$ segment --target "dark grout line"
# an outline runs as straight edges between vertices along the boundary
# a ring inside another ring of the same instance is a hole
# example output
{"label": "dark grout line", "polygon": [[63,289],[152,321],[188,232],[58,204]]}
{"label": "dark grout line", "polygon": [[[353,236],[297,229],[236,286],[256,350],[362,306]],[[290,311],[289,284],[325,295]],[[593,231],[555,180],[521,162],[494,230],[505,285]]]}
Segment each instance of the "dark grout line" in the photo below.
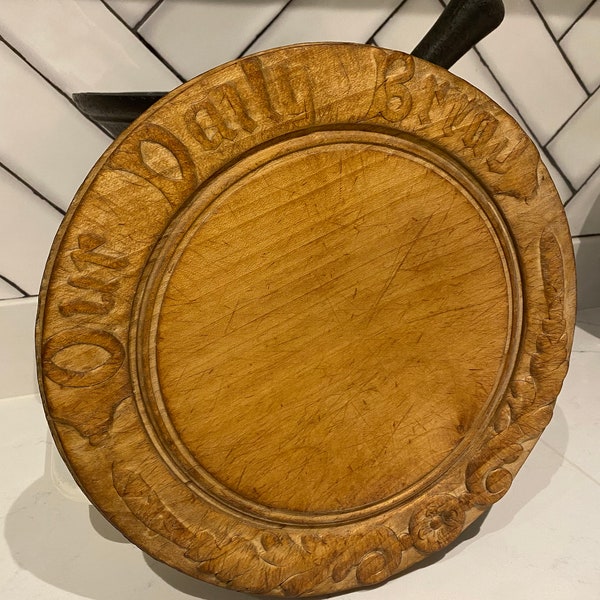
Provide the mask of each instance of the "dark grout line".
{"label": "dark grout line", "polygon": [[144,15],[132,28],[134,31],[138,31],[141,26],[151,17],[164,1],[165,0],[158,0]]}
{"label": "dark grout line", "polygon": [[574,21],[557,40],[557,42],[560,42],[566,36],[582,17],[583,17],[596,1],[597,0],[591,0],[590,2],[583,10]]}
{"label": "dark grout line", "polygon": [[[530,127],[523,115],[502,84],[476,47],[474,47],[473,50],[479,58],[503,93],[504,93],[511,103],[515,111],[521,119],[528,127],[530,136],[543,151],[543,155],[552,165],[564,180],[572,195],[576,193],[575,188],[557,163],[554,158],[546,149],[544,145],[540,143],[540,141]],[[565,201],[566,204],[569,200]]]}
{"label": "dark grout line", "polygon": [[571,201],[579,191],[581,191],[590,180],[590,179],[596,175],[600,169],[600,164],[598,164],[591,172],[575,192],[573,196],[567,201],[565,202],[564,207],[566,207]]}
{"label": "dark grout line", "polygon": [[288,0],[285,4],[275,15],[256,35],[251,41],[242,51],[237,57],[238,59],[244,56],[248,51],[256,42],[267,30],[275,22],[291,3],[294,0]]}
{"label": "dark grout line", "polygon": [[[574,196],[577,191],[572,183],[565,173],[559,165],[553,156],[541,146],[543,150],[543,156],[554,168],[559,174],[562,178],[567,186],[571,194],[563,203],[563,207],[567,205]],[[556,182],[554,185],[556,186]]]}
{"label": "dark grout line", "polygon": [[590,98],[588,97],[578,106],[552,135],[548,140],[544,146],[545,150],[559,134],[571,120],[587,103]]}
{"label": "dark grout line", "polygon": [[[571,195],[565,202],[565,207],[576,192],[574,187],[554,158],[540,141],[529,127],[529,135],[543,151],[543,158],[547,160],[556,170],[564,180],[571,194]],[[525,124],[529,125],[516,104],[481,54],[475,45],[472,50],[473,50],[503,93],[508,99],[515,111]],[[404,4],[407,0],[402,0],[396,8],[370,37],[367,43],[374,43],[376,34],[382,29]],[[447,3],[445,0],[439,0],[440,4],[445,7]],[[577,110],[588,100],[586,99]],[[567,123],[565,121],[561,128]],[[544,21],[546,28],[548,27]],[[540,13],[540,17],[543,19]]]}
{"label": "dark grout line", "polygon": [[32,297],[33,295],[27,292],[17,284],[4,275],[0,274],[0,279],[1,279],[7,283],[16,290],[24,297]]}
{"label": "dark grout line", "polygon": [[395,8],[386,18],[376,29],[368,39],[366,42],[366,44],[377,45],[375,41],[375,37],[385,26],[395,15],[399,10],[406,2],[408,0],[401,0]]}
{"label": "dark grout line", "polygon": [[146,49],[150,52],[165,66],[183,83],[187,81],[156,49],[136,30],[129,26],[124,20],[111,6],[107,4],[106,0],[99,0],[103,5],[123,26],[127,28],[130,33],[143,44]]}
{"label": "dark grout line", "polygon": [[8,173],[26,187],[36,196],[54,208],[58,212],[63,216],[67,213],[60,207],[54,203],[42,194],[28,182],[16,173],[2,162],[0,160],[0,168],[4,169]]}
{"label": "dark grout line", "polygon": [[0,41],[3,43],[49,85],[72,105],[77,111],[80,114],[84,117],[104,134],[108,135],[106,130],[80,110],[76,105],[70,96],[30,62],[19,50],[10,43],[0,34]]}
{"label": "dark grout line", "polygon": [[530,4],[531,4],[541,20],[546,30],[551,38],[554,42],[561,55],[585,93],[589,96],[590,94],[585,84],[577,72],[572,63],[561,46],[559,42],[556,41],[548,24],[544,18],[543,15],[535,3],[534,0],[530,0]]}
{"label": "dark grout line", "polygon": [[600,233],[595,233],[591,234],[581,234],[573,236],[572,237],[573,240],[578,239],[584,239],[589,238],[600,237]]}

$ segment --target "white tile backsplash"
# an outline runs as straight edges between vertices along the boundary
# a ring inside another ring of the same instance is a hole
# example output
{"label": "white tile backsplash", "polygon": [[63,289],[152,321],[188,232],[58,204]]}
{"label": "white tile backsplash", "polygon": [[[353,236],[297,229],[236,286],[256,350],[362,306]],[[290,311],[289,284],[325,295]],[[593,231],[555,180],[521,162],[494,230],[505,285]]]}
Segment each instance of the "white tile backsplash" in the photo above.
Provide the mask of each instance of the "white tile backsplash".
{"label": "white tile backsplash", "polygon": [[600,129],[600,88],[586,102],[575,115],[571,117],[548,146],[550,152],[560,166],[563,172],[575,187],[579,188],[600,164],[600,137],[598,133]]}
{"label": "white tile backsplash", "polygon": [[258,34],[279,12],[285,6],[285,0],[275,0],[231,2],[216,2],[212,0],[165,0],[144,24],[140,28],[140,33],[181,73],[188,79],[224,62],[237,58]]}
{"label": "white tile backsplash", "polygon": [[0,34],[18,50],[39,70],[61,89],[69,94],[81,91],[145,91],[170,90],[182,82],[162,63],[121,23],[110,12],[102,3],[86,0],[45,0],[38,2],[15,0],[2,0],[0,12]]}
{"label": "white tile backsplash", "polygon": [[600,232],[600,169],[599,167],[586,184],[573,198],[565,208],[570,227],[572,236],[589,235]]}
{"label": "white tile backsplash", "polygon": [[129,26],[133,27],[140,22],[159,0],[105,0],[106,4],[110,6]]}
{"label": "white tile backsplash", "polygon": [[589,8],[564,37],[560,43],[563,49],[586,86],[587,90],[591,92],[600,87],[600,4],[596,3]]}
{"label": "white tile backsplash", "polygon": [[586,98],[586,92],[579,83],[529,0],[505,0],[506,16],[501,26],[478,45],[479,51],[539,141],[544,145]]}
{"label": "white tile backsplash", "polygon": [[71,104],[7,46],[0,42],[0,160],[50,200],[63,208],[67,207],[87,173],[108,145],[110,139],[76,110]]}
{"label": "white tile backsplash", "polygon": [[12,299],[19,298],[23,297],[23,293],[11,285],[5,280],[0,276],[0,299]]}
{"label": "white tile backsplash", "polygon": [[[247,51],[308,40],[342,40],[364,42],[372,38],[378,45],[410,51],[439,16],[444,0],[63,0],[0,0],[0,45],[0,162],[48,201],[65,210],[87,172],[111,140],[80,114],[66,96],[72,91],[124,91],[167,90],[178,84],[177,72],[188,78]],[[567,212],[574,235],[600,234],[597,204],[600,155],[600,98],[592,93],[599,79],[600,0],[505,0],[506,18],[501,27],[456,64],[452,71],[480,88],[513,115],[533,137],[567,207]],[[40,256],[57,224],[51,208],[21,183],[4,172],[3,214],[12,216],[0,222],[0,235],[6,248],[40,230],[28,259],[4,253],[0,267],[0,299],[21,294],[9,284],[10,280],[32,295],[39,280]],[[596,264],[585,251],[579,266]],[[595,294],[593,285],[586,283],[579,292]],[[599,279],[595,272],[580,277]]]}
{"label": "white tile backsplash", "polygon": [[388,48],[399,49],[410,53],[441,14],[443,7],[438,0],[406,0],[376,34],[374,38],[377,45]]}
{"label": "white tile backsplash", "polygon": [[318,2],[314,0],[293,0],[288,7],[278,18],[257,40],[250,48],[249,53],[265,49],[293,43],[321,41],[344,41],[365,43],[380,25],[397,6],[399,0],[379,0],[375,2],[366,2],[358,0],[329,0]]}
{"label": "white tile backsplash", "polygon": [[6,277],[28,293],[34,295],[38,293],[43,271],[53,238],[63,217],[54,207],[35,195],[25,186],[6,171],[0,168],[0,220],[5,225],[0,241],[0,272]]}
{"label": "white tile backsplash", "polygon": [[546,23],[557,40],[567,31],[590,4],[590,0],[533,0],[545,19]]}

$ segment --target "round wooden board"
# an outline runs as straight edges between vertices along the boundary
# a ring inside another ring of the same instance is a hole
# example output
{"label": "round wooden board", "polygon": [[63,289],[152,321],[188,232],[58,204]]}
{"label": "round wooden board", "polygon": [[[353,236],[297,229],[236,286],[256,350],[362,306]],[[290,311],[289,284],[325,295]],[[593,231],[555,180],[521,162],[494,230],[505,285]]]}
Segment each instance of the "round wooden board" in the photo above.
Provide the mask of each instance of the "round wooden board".
{"label": "round wooden board", "polygon": [[562,205],[534,146],[517,124],[485,95],[445,70],[402,53],[353,44],[310,44],[272,50],[213,69],[170,93],[116,140],[89,175],[68,212],[53,247],[41,291],[37,337],[40,385],[50,426],[62,454],[91,501],[132,541],[155,557],[197,578],[238,590],[275,595],[321,595],[378,583],[452,542],[468,524],[502,496],[548,422],[566,371],[574,324],[575,291],[572,247]]}

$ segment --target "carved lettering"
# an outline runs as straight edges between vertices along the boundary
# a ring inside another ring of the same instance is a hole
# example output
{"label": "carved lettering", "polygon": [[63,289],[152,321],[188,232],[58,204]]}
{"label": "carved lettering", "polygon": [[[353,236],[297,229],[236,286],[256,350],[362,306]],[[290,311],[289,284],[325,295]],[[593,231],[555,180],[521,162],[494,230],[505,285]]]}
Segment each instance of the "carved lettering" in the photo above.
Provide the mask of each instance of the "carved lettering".
{"label": "carved lettering", "polygon": [[273,98],[273,103],[277,108],[277,114],[286,114],[293,117],[298,116],[307,116],[312,122],[312,116],[314,112],[314,106],[308,74],[306,68],[291,68],[283,62],[274,66],[270,72],[272,78]]}
{"label": "carved lettering", "polygon": [[515,143],[510,142],[506,137],[494,138],[499,126],[497,118],[488,111],[484,109],[462,92],[450,86],[449,82],[439,82],[434,75],[430,75],[424,80],[423,99],[418,110],[417,116],[422,129],[429,129],[441,123],[442,132],[440,137],[450,137],[460,135],[464,146],[471,149],[476,156],[486,156],[486,164],[490,172],[501,174],[507,173],[513,163],[527,148],[527,141],[524,136]]}
{"label": "carved lettering", "polygon": [[476,156],[484,153],[487,145],[493,136],[498,126],[498,121],[490,114],[484,111],[477,113],[470,123],[462,139],[466,147],[473,149]]}
{"label": "carved lettering", "polygon": [[259,111],[261,116],[261,120],[271,119],[277,122],[281,121],[282,115],[274,109],[268,87],[264,70],[259,58],[253,57],[241,62],[241,67],[251,91],[251,97],[254,101],[255,106]]}
{"label": "carved lettering", "polygon": [[173,180],[182,180],[182,174],[178,160],[168,148],[155,142],[145,140],[140,143],[140,150],[143,163],[158,174]]}
{"label": "carved lettering", "polygon": [[486,161],[489,170],[498,174],[504,174],[508,172],[513,163],[526,149],[529,141],[523,136],[517,144],[511,147],[509,141],[505,138],[489,153],[489,157]]}
{"label": "carved lettering", "polygon": [[470,100],[466,96],[462,95],[448,103],[450,110],[444,121],[443,127],[443,131],[446,136],[452,135],[473,111]]}
{"label": "carved lettering", "polygon": [[264,122],[281,122],[284,116],[310,116],[313,112],[313,104],[307,72],[303,69],[292,69],[284,64],[276,65],[266,72],[257,56],[240,62],[240,67],[243,77],[234,83],[226,83],[210,90],[204,100],[194,104],[186,111],[184,118],[188,130],[205,150],[215,150],[226,141],[232,142],[243,132],[251,133]]}
{"label": "carved lettering", "polygon": [[391,122],[398,122],[403,120],[410,112],[412,108],[412,95],[406,84],[414,75],[415,68],[413,56],[408,55],[399,55],[391,54],[386,56],[385,61],[378,63],[377,81],[373,101],[367,117],[373,117],[379,115]]}
{"label": "carved lettering", "polygon": [[429,75],[425,80],[422,100],[419,104],[417,116],[421,125],[425,128],[441,123],[443,136],[448,137],[453,135],[459,131],[469,131],[473,121],[479,118],[479,114],[488,114],[479,109],[469,97],[453,88],[448,82],[438,82],[434,75]]}
{"label": "carved lettering", "polygon": [[104,237],[97,234],[88,233],[78,235],[78,249],[72,251],[70,255],[71,259],[79,271],[83,270],[86,263],[108,268],[111,269],[122,269],[127,266],[128,262],[127,257],[116,257],[104,252],[98,252],[97,249],[104,245],[107,241]]}
{"label": "carved lettering", "polygon": [[62,315],[68,317],[78,314],[90,314],[104,315],[108,314],[115,305],[115,300],[112,294],[102,293],[99,301],[94,301],[82,299],[76,299],[59,305],[59,310]]}
{"label": "carved lettering", "polygon": [[[51,337],[45,342],[42,353],[44,372],[53,382],[65,387],[86,387],[99,384],[109,379],[116,374],[124,361],[125,351],[120,341],[111,333],[97,329],[85,328],[77,328],[65,330]],[[60,353],[77,348],[78,352],[71,352],[76,358],[66,365],[60,363]],[[100,358],[89,363],[89,360],[84,363],[85,350],[99,350]],[[76,364],[80,359],[81,367]]]}
{"label": "carved lettering", "polygon": [[205,150],[212,150],[218,148],[225,138],[231,140],[235,137],[233,131],[228,127],[220,113],[211,101],[207,100],[200,103],[194,104],[187,110],[184,118],[189,131]]}
{"label": "carved lettering", "polygon": [[434,100],[435,100],[438,111],[443,103],[451,86],[446,82],[439,84],[437,80],[433,75],[429,75],[424,79],[423,93],[422,98],[418,105],[418,111],[417,115],[419,120],[422,125],[430,125],[432,122],[431,114],[433,107]]}
{"label": "carved lettering", "polygon": [[[198,182],[196,169],[194,161],[188,149],[182,141],[167,129],[153,123],[145,122],[139,126],[124,139],[118,153],[114,151],[106,165],[115,170],[123,170],[138,176],[148,182],[159,190],[171,205],[179,204],[183,198],[188,197],[196,188]],[[164,150],[177,164],[178,175],[175,179],[170,172],[174,169],[158,169],[156,162],[149,159],[149,153],[142,151],[143,142],[150,142],[148,148],[154,145],[162,146]]]}
{"label": "carved lettering", "polygon": [[418,117],[421,124],[426,128],[441,121],[443,137],[448,137],[458,134],[463,134],[463,141],[467,147],[475,148],[487,142],[497,127],[497,121],[489,112],[480,109],[476,103],[463,93],[457,93],[447,81],[439,84],[433,75],[429,75],[425,81],[425,90],[424,99],[419,108]]}
{"label": "carved lettering", "polygon": [[[59,305],[59,312],[64,316],[68,317],[78,314],[86,314],[107,315],[115,304],[115,293],[119,285],[118,280],[111,275],[107,277],[94,272],[93,276],[89,273],[79,276],[70,277],[67,282],[71,287],[81,290],[85,290],[99,295],[99,299],[95,296],[92,300],[88,297],[78,298],[64,302]],[[97,250],[105,244],[105,238],[96,234],[81,234],[78,238],[78,248],[71,252],[70,257],[78,271],[83,271],[91,265],[113,271],[121,270],[127,266],[129,260],[125,257],[119,257]]]}
{"label": "carved lettering", "polygon": [[498,122],[496,118],[485,110],[481,110],[468,99],[465,97],[461,97],[455,102],[451,111],[446,119],[444,127],[444,133],[446,136],[457,135],[462,135],[462,141],[467,148],[471,148],[476,156],[484,155],[489,153],[488,144],[492,138],[498,127]]}
{"label": "carved lettering", "polygon": [[236,87],[231,84],[225,84],[220,89],[223,96],[223,109],[224,119],[230,131],[235,131],[237,128],[249,132],[255,131],[257,124],[248,114],[248,110],[241,97]]}

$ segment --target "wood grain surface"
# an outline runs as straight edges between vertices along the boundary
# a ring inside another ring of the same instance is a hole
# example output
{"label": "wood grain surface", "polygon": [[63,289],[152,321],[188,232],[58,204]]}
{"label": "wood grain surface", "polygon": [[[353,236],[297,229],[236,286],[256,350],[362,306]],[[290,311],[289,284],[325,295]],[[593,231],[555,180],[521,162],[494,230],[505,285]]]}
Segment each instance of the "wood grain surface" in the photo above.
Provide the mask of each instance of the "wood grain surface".
{"label": "wood grain surface", "polygon": [[562,205],[532,142],[513,120],[482,93],[443,69],[399,52],[352,44],[310,44],[268,51],[217,68],[176,89],[132,125],[104,154],[76,196],[53,246],[41,291],[37,333],[39,378],[48,420],[59,449],[90,500],[131,540],[155,557],[202,580],[243,591],[274,595],[319,595],[379,583],[452,542],[468,524],[503,496],[549,420],[565,374],[574,327],[575,295],[572,247]]}

